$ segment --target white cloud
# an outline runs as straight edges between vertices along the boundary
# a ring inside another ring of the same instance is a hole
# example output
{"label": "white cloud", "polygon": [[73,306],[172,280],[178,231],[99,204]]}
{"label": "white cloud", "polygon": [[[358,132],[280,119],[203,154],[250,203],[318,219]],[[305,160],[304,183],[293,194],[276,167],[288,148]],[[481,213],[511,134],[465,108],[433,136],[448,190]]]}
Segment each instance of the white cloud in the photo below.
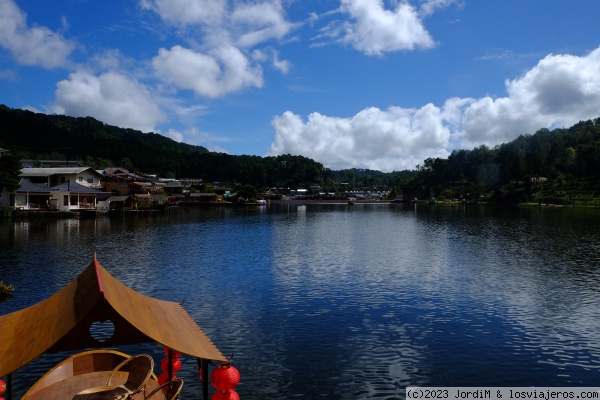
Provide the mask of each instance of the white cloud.
{"label": "white cloud", "polygon": [[280,0],[274,0],[261,2],[240,4],[233,10],[231,17],[231,21],[236,30],[241,32],[235,42],[241,47],[252,47],[256,45],[272,39],[281,39],[297,25],[286,20],[283,8]]}
{"label": "white cloud", "polygon": [[520,77],[506,82],[507,96],[500,98],[483,97],[479,99],[465,98],[452,98],[447,100],[441,108],[428,104],[418,109],[391,107],[386,110],[367,108],[349,118],[340,118],[311,113],[305,123],[300,116],[288,111],[273,119],[272,124],[275,130],[275,137],[268,155],[295,154],[310,157],[333,169],[356,167],[386,171],[411,169],[428,157],[445,157],[456,148],[471,149],[482,144],[492,147],[513,140],[521,134],[532,134],[541,128],[568,127],[580,121],[600,117],[600,47],[587,55],[582,57],[570,55],[549,55]]}
{"label": "white cloud", "polygon": [[423,48],[430,48],[434,46],[434,42],[424,26],[415,8],[409,2],[400,2],[396,4],[396,8],[392,10],[386,8],[381,0],[341,0],[340,12],[351,19],[342,23],[335,21],[323,29],[321,37],[329,37],[337,40],[341,43],[349,45],[368,55],[381,55],[387,52],[392,52],[404,50],[412,50],[418,47]]}
{"label": "white cloud", "polygon": [[166,136],[178,142],[184,142],[188,144],[200,146],[204,147],[211,151],[225,153],[229,152],[219,145],[219,143],[231,142],[230,138],[220,136],[216,136],[208,133],[202,132],[197,128],[193,127],[180,131],[172,129],[167,130]]}
{"label": "white cloud", "polygon": [[[158,55],[151,60],[157,76],[179,89],[192,90],[198,95],[214,98],[252,87],[263,87],[262,64],[272,60],[274,68],[286,74],[290,67],[290,62],[276,58],[260,57],[256,55],[267,54],[254,48],[270,40],[281,40],[298,25],[287,20],[281,0],[252,1],[172,0],[140,0],[141,7],[154,11],[164,20],[181,28],[195,26],[197,30],[188,32],[185,37],[190,43],[189,47],[177,45],[169,49],[160,49]],[[202,43],[195,42],[198,31],[202,32]]]}
{"label": "white cloud", "polygon": [[65,66],[68,61],[68,56],[75,47],[73,43],[63,38],[61,35],[54,32],[45,27],[39,26],[27,27],[26,14],[22,12],[12,0],[0,0],[0,46],[9,50],[13,56],[20,64],[34,66],[41,66],[45,68],[53,68]]}
{"label": "white cloud", "polygon": [[600,116],[600,47],[583,57],[569,55],[549,55],[522,76],[506,83],[508,96],[496,99],[485,97],[477,100],[466,109],[464,116],[462,146],[486,144],[491,146],[512,140],[521,134],[532,133],[543,127],[553,127],[570,126],[580,121]]}
{"label": "white cloud", "polygon": [[286,75],[292,67],[292,63],[288,60],[281,60],[279,57],[279,52],[274,49],[269,49],[269,51],[264,51],[256,50],[252,52],[252,60],[259,62],[266,62],[270,60],[272,62],[272,66],[282,74]]}
{"label": "white cloud", "polygon": [[211,25],[221,23],[226,16],[228,0],[140,0],[140,4],[142,8],[149,9],[160,15],[162,19],[171,23],[179,25],[187,25],[206,24]]}
{"label": "white cloud", "polygon": [[419,11],[420,15],[424,16],[428,16],[432,14],[439,9],[445,8],[452,4],[457,2],[457,0],[420,0],[422,4],[421,5]]}
{"label": "white cloud", "polygon": [[274,52],[273,55],[273,66],[283,74],[287,74],[292,66],[291,62],[287,60],[281,60],[280,61],[278,52]]}
{"label": "white cloud", "polygon": [[350,118],[329,117],[316,113],[310,114],[306,123],[298,116],[289,111],[273,119],[272,123],[276,133],[275,140],[270,149],[269,155],[283,154],[287,153],[301,155],[314,159],[333,169],[356,167],[374,169],[385,171],[408,169],[412,169],[429,156],[447,156],[446,149],[451,132],[443,125],[442,110],[430,104],[419,109],[405,109],[398,107],[391,107],[386,110],[367,108]]}
{"label": "white cloud", "polygon": [[281,39],[298,25],[287,20],[281,0],[249,1],[207,0],[140,0],[140,7],[154,11],[164,20],[174,25],[182,28],[192,26],[198,27],[203,31],[205,44],[211,46],[227,44],[234,45],[240,48],[250,48],[273,39]]}
{"label": "white cloud", "polygon": [[203,54],[177,45],[170,49],[160,49],[158,54],[152,61],[156,74],[162,79],[181,89],[189,89],[200,95],[214,98],[249,87],[262,87],[263,83],[262,70],[259,66],[253,66],[245,55],[235,47],[227,46],[215,49],[209,54]]}
{"label": "white cloud", "polygon": [[172,129],[169,129],[166,134],[165,136],[174,140],[177,142],[181,142],[180,143],[184,141],[184,135],[180,132],[176,130]]}
{"label": "white cloud", "polygon": [[93,75],[86,72],[76,72],[69,75],[69,79],[61,81],[57,85],[55,102],[50,109],[55,113],[78,117],[91,116],[108,124],[135,129],[144,132],[154,131],[157,123],[163,121],[165,117],[155,99],[156,97],[147,87],[132,78],[116,72],[108,72],[98,76]]}

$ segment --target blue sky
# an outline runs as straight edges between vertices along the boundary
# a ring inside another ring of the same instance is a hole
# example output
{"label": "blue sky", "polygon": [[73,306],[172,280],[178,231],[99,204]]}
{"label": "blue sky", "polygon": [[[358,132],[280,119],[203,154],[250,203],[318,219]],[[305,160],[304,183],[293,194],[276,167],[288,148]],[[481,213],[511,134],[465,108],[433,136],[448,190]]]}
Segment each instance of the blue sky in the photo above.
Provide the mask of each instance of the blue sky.
{"label": "blue sky", "polygon": [[87,0],[0,0],[0,104],[45,113],[92,117],[112,125],[159,133],[173,139],[230,154],[268,155],[293,154],[311,158],[332,169],[367,168],[385,171],[412,169],[428,157],[445,157],[455,149],[497,145],[542,128],[567,127],[579,121],[600,117],[600,2],[593,0],[402,0],[121,0],[113,3]]}

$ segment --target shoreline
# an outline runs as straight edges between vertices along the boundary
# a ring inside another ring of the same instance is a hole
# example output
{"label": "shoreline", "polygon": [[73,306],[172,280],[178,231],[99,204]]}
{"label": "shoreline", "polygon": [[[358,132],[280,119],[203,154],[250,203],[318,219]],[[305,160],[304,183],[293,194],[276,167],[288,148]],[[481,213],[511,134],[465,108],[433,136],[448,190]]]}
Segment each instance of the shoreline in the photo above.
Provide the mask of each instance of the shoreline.
{"label": "shoreline", "polygon": [[437,201],[433,203],[425,200],[417,201],[398,202],[391,200],[355,200],[351,202],[346,200],[305,200],[294,199],[290,200],[269,200],[265,203],[230,203],[226,202],[206,203],[200,203],[186,202],[164,209],[115,210],[108,212],[97,212],[93,210],[73,210],[69,211],[49,210],[8,210],[9,212],[0,213],[0,220],[17,219],[77,219],[96,218],[100,216],[150,214],[175,212],[178,207],[259,207],[267,207],[271,205],[301,205],[316,204],[343,205],[350,206],[363,204],[372,205],[420,205],[443,206],[506,206],[530,208],[566,208],[589,209],[600,209],[598,205],[572,204],[558,204],[530,202],[512,203],[496,203],[486,202],[468,203],[453,201]]}

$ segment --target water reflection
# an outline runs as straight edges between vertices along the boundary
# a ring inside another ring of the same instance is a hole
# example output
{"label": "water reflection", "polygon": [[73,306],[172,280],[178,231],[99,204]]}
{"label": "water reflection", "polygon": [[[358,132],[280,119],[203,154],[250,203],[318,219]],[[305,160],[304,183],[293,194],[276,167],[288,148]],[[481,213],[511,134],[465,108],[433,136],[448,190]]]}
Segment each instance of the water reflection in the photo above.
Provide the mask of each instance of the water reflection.
{"label": "water reflection", "polygon": [[[183,209],[171,215],[106,218],[91,220],[30,221],[0,224],[0,276],[17,287],[15,299],[0,303],[1,314],[33,304],[58,290],[80,273],[89,262],[94,251],[110,273],[134,289],[154,297],[181,302],[226,356],[235,353],[234,362],[243,375],[238,390],[243,399],[266,398],[401,399],[405,385],[594,386],[600,365],[599,270],[600,216],[594,210],[384,205],[338,205],[322,204],[239,208]],[[186,381],[183,398],[195,398],[200,389],[193,360],[185,360],[181,375]],[[31,384],[36,374],[56,361],[50,354],[22,373],[21,390]],[[161,349],[143,348],[161,358]]]}

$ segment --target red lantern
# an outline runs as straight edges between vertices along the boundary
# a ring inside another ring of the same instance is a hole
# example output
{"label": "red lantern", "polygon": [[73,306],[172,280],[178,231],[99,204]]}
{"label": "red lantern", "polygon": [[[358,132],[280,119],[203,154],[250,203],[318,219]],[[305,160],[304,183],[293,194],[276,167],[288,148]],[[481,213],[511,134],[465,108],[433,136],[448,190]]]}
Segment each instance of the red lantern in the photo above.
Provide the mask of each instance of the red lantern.
{"label": "red lantern", "polygon": [[199,380],[202,381],[203,381],[203,371],[201,367],[199,370]]}
{"label": "red lantern", "polygon": [[235,390],[230,390],[224,391],[218,390],[220,391],[215,392],[211,398],[211,400],[240,400],[240,398],[238,394]]}
{"label": "red lantern", "polygon": [[[157,379],[159,386],[168,381],[169,380],[169,376],[168,372],[163,372],[163,373],[159,375]],[[176,379],[176,376],[174,375],[173,374],[172,379]]]}
{"label": "red lantern", "polygon": [[[177,358],[181,357],[182,353],[176,351],[172,351],[172,356],[173,358]],[[168,356],[169,352],[170,349],[166,347],[164,349],[164,354]]]}
{"label": "red lantern", "polygon": [[0,395],[4,394],[6,390],[6,383],[2,380],[0,380]]}
{"label": "red lantern", "polygon": [[240,379],[240,373],[235,367],[231,366],[229,362],[223,362],[222,365],[214,369],[210,379],[212,385],[216,388],[221,391],[226,391],[232,389],[239,383]]}
{"label": "red lantern", "polygon": [[[175,373],[179,371],[181,367],[181,361],[177,358],[173,358],[172,361],[171,365],[172,369],[172,372]],[[166,358],[162,360],[161,364],[161,368],[163,372],[168,372],[169,365],[169,361],[168,358]]]}

